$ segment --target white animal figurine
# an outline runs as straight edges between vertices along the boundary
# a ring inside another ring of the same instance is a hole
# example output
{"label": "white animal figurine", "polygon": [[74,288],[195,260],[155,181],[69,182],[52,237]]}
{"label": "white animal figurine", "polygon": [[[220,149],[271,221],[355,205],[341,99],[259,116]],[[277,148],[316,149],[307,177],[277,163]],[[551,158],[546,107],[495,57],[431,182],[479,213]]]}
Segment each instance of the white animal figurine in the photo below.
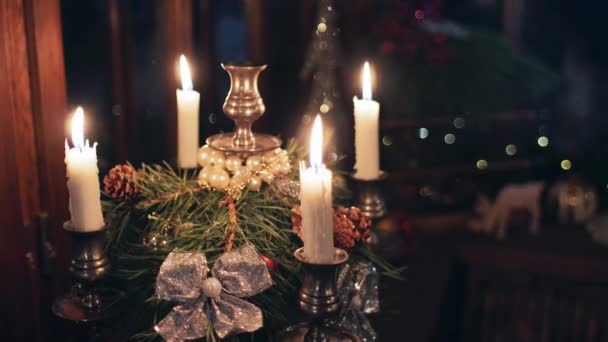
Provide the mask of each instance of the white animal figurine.
{"label": "white animal figurine", "polygon": [[530,232],[535,235],[539,233],[541,214],[541,196],[544,186],[544,182],[530,182],[522,184],[511,184],[504,187],[499,192],[493,206],[487,196],[483,195],[479,197],[474,209],[480,218],[470,221],[470,226],[473,230],[482,232],[491,233],[495,231],[496,237],[500,240],[505,238],[510,215],[512,210],[528,210],[531,216],[531,222],[529,228]]}

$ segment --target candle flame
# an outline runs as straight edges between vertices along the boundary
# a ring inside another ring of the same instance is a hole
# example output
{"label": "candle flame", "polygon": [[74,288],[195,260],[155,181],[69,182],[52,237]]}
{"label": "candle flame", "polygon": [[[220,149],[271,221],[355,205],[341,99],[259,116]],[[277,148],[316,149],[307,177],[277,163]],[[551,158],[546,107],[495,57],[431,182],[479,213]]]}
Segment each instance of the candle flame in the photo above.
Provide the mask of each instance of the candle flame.
{"label": "candle flame", "polygon": [[314,121],[311,134],[309,152],[310,163],[313,168],[319,168],[323,166],[322,158],[323,136],[323,130],[321,116],[317,115]]}
{"label": "candle flame", "polygon": [[365,100],[372,100],[372,93],[370,65],[367,61],[364,64],[362,71],[362,98]]}
{"label": "candle flame", "polygon": [[83,108],[79,106],[75,111],[72,119],[71,124],[72,142],[75,147],[81,149],[84,147],[84,113]]}
{"label": "candle flame", "polygon": [[182,86],[182,90],[192,90],[193,88],[192,80],[189,66],[186,57],[182,54],[180,57],[180,70]]}

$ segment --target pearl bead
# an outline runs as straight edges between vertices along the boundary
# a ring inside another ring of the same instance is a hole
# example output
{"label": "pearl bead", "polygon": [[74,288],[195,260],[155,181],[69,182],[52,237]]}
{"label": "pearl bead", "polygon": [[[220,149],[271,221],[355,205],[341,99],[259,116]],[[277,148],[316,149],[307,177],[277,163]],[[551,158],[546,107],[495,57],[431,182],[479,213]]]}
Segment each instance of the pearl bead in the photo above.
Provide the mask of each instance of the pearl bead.
{"label": "pearl bead", "polygon": [[223,152],[216,150],[212,150],[209,156],[209,165],[210,165],[217,168],[224,168],[225,162],[225,156]]}
{"label": "pearl bead", "polygon": [[256,155],[251,155],[253,156],[248,157],[246,163],[247,168],[252,171],[258,171],[261,169],[262,165],[261,161],[261,157]]}
{"label": "pearl bead", "polygon": [[225,161],[225,166],[228,171],[234,172],[241,168],[242,164],[242,160],[237,156],[229,156]]}
{"label": "pearl bead", "polygon": [[211,172],[210,175],[209,182],[212,187],[219,190],[223,190],[229,185],[230,181],[230,177],[228,173],[224,170],[216,167],[214,167]]}
{"label": "pearl bead", "polygon": [[209,157],[212,150],[208,145],[205,145],[200,148],[199,149],[197,153],[197,161],[200,166],[203,167],[207,166],[209,163]]}
{"label": "pearl bead", "polygon": [[278,163],[274,163],[269,166],[268,171],[275,175],[280,175],[280,164]]}
{"label": "pearl bead", "polygon": [[278,158],[278,162],[281,163],[289,163],[289,157],[287,155],[283,155]]}
{"label": "pearl bead", "polygon": [[249,176],[249,172],[247,169],[243,168],[238,170],[237,170],[233,176],[232,177],[230,183],[231,186],[240,188],[245,186],[247,184]]}
{"label": "pearl bead", "polygon": [[280,172],[278,172],[282,175],[285,175],[290,173],[291,171],[291,164],[288,162],[284,162],[286,163],[281,163],[279,164],[280,168]]}
{"label": "pearl bead", "polygon": [[198,179],[199,183],[202,185],[209,185],[209,182],[211,174],[211,167],[205,167],[199,172]]}
{"label": "pearl bead", "polygon": [[252,177],[249,181],[248,185],[248,189],[251,191],[256,191],[256,192],[260,190],[262,184],[261,181],[260,177]]}
{"label": "pearl bead", "polygon": [[213,277],[211,277],[204,280],[202,286],[202,291],[205,296],[209,298],[216,298],[220,296],[222,288],[222,286],[219,280]]}
{"label": "pearl bead", "polygon": [[265,152],[262,157],[262,159],[264,163],[269,164],[275,161],[277,154],[275,150],[273,150],[271,151]]}
{"label": "pearl bead", "polygon": [[269,184],[270,184],[274,181],[275,177],[275,176],[272,172],[268,171],[263,171],[261,174],[261,179],[265,182]]}

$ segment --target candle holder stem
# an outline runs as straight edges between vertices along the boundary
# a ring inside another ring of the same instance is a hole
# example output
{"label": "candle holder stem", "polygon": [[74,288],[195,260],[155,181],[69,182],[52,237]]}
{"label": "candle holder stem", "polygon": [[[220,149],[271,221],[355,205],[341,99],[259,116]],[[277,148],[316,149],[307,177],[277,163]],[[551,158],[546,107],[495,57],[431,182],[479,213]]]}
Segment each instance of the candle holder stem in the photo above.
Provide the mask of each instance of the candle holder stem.
{"label": "candle holder stem", "polygon": [[358,337],[348,330],[334,323],[340,308],[340,304],[337,286],[336,275],[339,267],[347,261],[348,253],[341,249],[335,248],[333,262],[329,264],[319,264],[309,263],[303,253],[303,248],[299,248],[294,255],[302,264],[303,276],[302,285],[298,297],[298,304],[301,310],[305,315],[308,321],[291,326],[279,334],[279,341],[327,342],[334,341],[359,341]]}
{"label": "candle holder stem", "polygon": [[348,260],[348,254],[343,250],[339,249],[335,249],[333,264],[315,264],[307,262],[303,254],[303,249],[299,248],[295,254],[296,258],[302,262],[303,274],[302,286],[299,293],[299,308],[308,316],[314,319],[325,318],[332,315],[337,312],[339,308],[339,304],[336,285],[336,275],[338,267]]}
{"label": "candle holder stem", "polygon": [[387,174],[381,170],[379,176],[375,179],[362,179],[358,178],[354,175],[350,176],[355,185],[356,205],[368,216],[373,219],[383,218],[388,213],[383,188],[383,183],[387,178]]}
{"label": "candle holder stem", "polygon": [[52,306],[53,313],[57,316],[70,321],[79,322],[92,322],[100,320],[108,316],[120,298],[125,295],[118,290],[100,288],[99,284],[107,277],[110,271],[110,263],[105,253],[105,236],[107,225],[98,231],[84,232],[73,229],[70,220],[64,224],[64,228],[70,235],[72,239],[72,258],[69,270],[76,283],[72,287],[70,293],[57,299]]}

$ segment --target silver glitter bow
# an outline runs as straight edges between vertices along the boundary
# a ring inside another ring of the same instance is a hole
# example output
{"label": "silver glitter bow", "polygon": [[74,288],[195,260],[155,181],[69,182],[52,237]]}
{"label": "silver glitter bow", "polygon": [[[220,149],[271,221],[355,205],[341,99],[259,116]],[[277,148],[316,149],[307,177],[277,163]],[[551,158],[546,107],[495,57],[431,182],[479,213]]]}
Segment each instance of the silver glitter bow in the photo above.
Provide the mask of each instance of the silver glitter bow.
{"label": "silver glitter bow", "polygon": [[379,297],[378,293],[379,275],[375,267],[370,261],[356,260],[342,268],[338,276],[338,290],[341,303],[341,312],[337,323],[351,331],[363,341],[376,341],[377,335],[366,315],[366,314],[379,312]]}
{"label": "silver glitter bow", "polygon": [[240,298],[254,296],[273,285],[267,266],[250,245],[224,254],[214,264],[209,277],[209,269],[205,255],[199,252],[193,253],[173,252],[169,254],[161,266],[156,281],[156,294],[158,299],[179,302],[166,317],[155,326],[155,330],[167,341],[181,341],[200,338],[206,336],[210,323],[220,338],[245,332],[254,332],[263,326],[262,312],[258,307]]}

